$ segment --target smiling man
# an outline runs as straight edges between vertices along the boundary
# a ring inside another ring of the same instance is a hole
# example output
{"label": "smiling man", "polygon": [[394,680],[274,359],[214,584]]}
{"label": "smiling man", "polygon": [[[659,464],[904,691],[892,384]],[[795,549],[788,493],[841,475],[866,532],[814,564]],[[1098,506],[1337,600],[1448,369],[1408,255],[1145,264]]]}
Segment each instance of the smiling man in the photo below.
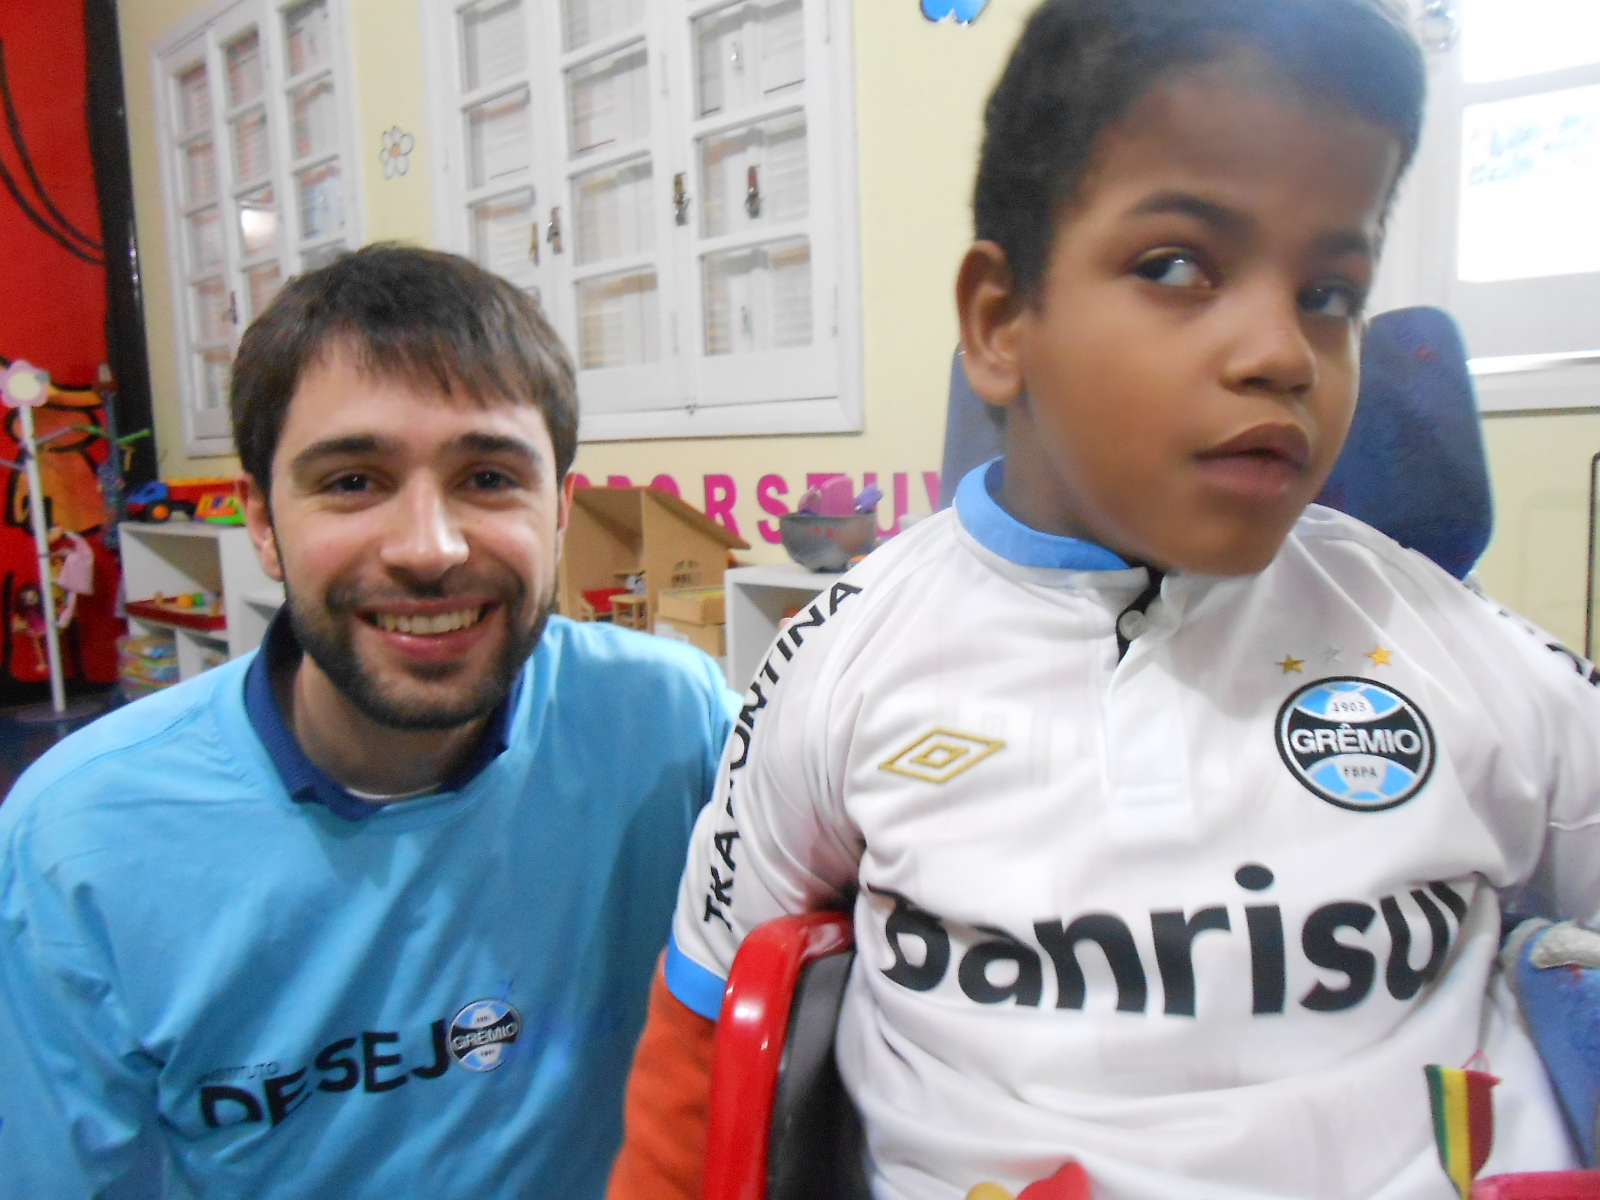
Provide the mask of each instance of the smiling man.
{"label": "smiling man", "polygon": [[679,644],[551,616],[577,430],[572,366],[532,300],[463,259],[421,250],[373,246],[293,281],[242,339],[231,401],[250,531],[266,571],[285,583],[286,603],[260,651],[109,716],[62,743],[25,775],[0,810],[0,1195],[51,1197],[598,1197],[620,1136],[621,1091],[693,820],[713,781],[733,701],[710,660]]}

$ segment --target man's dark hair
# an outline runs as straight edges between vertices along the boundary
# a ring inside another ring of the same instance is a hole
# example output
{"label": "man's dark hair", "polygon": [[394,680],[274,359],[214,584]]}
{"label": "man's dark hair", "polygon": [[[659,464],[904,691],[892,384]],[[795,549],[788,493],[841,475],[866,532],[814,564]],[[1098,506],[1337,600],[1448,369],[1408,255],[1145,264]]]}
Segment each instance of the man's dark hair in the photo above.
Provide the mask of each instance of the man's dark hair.
{"label": "man's dark hair", "polygon": [[243,336],[233,367],[230,403],[235,447],[245,470],[265,492],[270,489],[272,462],[290,403],[303,373],[332,349],[349,353],[362,372],[465,395],[480,403],[498,397],[537,406],[543,413],[554,450],[557,482],[564,478],[576,453],[577,411],[575,377],[570,358],[536,302],[509,282],[454,254],[378,243],[340,257],[332,263],[291,280]]}
{"label": "man's dark hair", "polygon": [[1401,174],[1413,155],[1420,135],[1427,76],[1421,50],[1403,18],[1384,0],[1046,0],[1031,17],[988,104],[974,203],[976,237],[997,242],[1006,253],[1017,291],[1034,297],[1045,270],[1059,212],[1073,200],[1101,133],[1125,115],[1155,83],[1178,70],[1214,62],[1241,51],[1255,54],[1305,95],[1349,111],[1394,134],[1401,148]]}

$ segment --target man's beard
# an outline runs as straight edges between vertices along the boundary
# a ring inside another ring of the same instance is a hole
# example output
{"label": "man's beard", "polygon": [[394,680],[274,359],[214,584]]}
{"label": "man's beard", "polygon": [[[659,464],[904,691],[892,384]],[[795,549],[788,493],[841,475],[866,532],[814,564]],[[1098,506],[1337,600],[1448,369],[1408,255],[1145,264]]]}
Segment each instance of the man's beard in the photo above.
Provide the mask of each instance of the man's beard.
{"label": "man's beard", "polygon": [[[528,596],[521,588],[501,601],[506,630],[504,643],[488,674],[474,692],[455,703],[394,696],[364,664],[354,645],[353,624],[358,621],[358,590],[352,585],[333,584],[321,609],[302,604],[285,581],[286,609],[299,645],[345,699],[366,718],[384,727],[405,731],[449,731],[487,717],[505,700],[524,664],[538,644],[553,608],[554,594],[544,598],[534,621],[524,629],[522,619]],[[403,674],[418,682],[441,681],[462,670],[457,663],[414,664]],[[416,600],[440,600],[448,594],[442,588],[414,590],[406,598]]]}

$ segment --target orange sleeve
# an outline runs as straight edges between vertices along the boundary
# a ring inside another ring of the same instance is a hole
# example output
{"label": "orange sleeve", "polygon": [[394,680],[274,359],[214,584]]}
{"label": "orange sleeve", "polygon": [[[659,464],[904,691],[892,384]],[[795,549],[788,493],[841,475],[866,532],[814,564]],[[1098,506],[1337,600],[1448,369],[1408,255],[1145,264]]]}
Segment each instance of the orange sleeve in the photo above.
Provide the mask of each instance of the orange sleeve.
{"label": "orange sleeve", "polygon": [[646,1024],[635,1056],[625,1099],[623,1146],[610,1177],[606,1200],[699,1200],[704,1161],[715,1023],[689,1009],[670,993],[659,963],[651,987]]}

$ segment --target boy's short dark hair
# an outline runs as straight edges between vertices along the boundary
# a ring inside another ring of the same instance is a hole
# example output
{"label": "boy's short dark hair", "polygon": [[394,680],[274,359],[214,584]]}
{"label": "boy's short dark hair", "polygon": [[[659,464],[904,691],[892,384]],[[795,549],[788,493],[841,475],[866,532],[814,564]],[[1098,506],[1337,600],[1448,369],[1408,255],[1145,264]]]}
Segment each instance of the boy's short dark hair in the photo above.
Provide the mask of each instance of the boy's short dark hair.
{"label": "boy's short dark hair", "polygon": [[997,242],[1006,253],[1017,291],[1033,296],[1045,270],[1060,207],[1073,199],[1099,137],[1165,74],[1218,60],[1238,51],[1253,52],[1310,97],[1344,108],[1393,133],[1400,144],[1402,174],[1420,139],[1426,75],[1421,49],[1403,17],[1385,0],[1046,0],[1031,17],[988,104],[974,203],[976,237]]}
{"label": "boy's short dark hair", "polygon": [[375,244],[341,256],[330,264],[292,279],[244,334],[233,367],[230,404],[235,446],[245,472],[265,491],[270,489],[271,465],[288,409],[303,372],[334,347],[350,351],[361,371],[463,393],[480,402],[497,396],[541,408],[553,446],[558,482],[565,477],[576,453],[577,413],[575,377],[570,358],[535,301],[508,282],[458,255],[391,244]]}

